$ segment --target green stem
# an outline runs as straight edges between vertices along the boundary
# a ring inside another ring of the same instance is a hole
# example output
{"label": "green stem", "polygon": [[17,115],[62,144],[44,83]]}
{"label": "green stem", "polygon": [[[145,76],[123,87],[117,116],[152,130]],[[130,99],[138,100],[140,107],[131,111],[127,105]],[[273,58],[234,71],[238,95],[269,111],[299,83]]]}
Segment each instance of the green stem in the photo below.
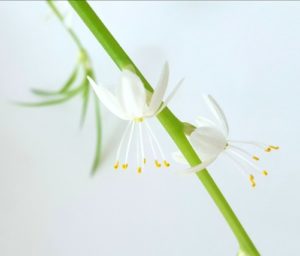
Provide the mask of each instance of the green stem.
{"label": "green stem", "polygon": [[47,0],[47,2],[49,6],[53,12],[64,26],[65,28],[68,32],[71,37],[72,38],[79,49],[85,52],[84,48],[81,42],[75,33],[72,29],[72,28],[66,26],[64,21],[64,17],[60,12],[56,6],[53,0]]}
{"label": "green stem", "polygon": [[[141,78],[145,86],[149,91],[153,91],[153,89],[126,53],[121,47],[93,10],[86,1],[72,1],[68,1],[87,26],[115,63],[120,69],[129,68],[135,71],[137,75]],[[203,184],[228,223],[237,239],[240,247],[240,251],[243,251],[245,255],[257,256],[259,254],[257,250],[241,224],[228,203],[206,169],[196,174]],[[192,167],[201,163],[201,161],[189,142],[184,133],[183,124],[167,107],[159,114],[158,118],[161,123]]]}

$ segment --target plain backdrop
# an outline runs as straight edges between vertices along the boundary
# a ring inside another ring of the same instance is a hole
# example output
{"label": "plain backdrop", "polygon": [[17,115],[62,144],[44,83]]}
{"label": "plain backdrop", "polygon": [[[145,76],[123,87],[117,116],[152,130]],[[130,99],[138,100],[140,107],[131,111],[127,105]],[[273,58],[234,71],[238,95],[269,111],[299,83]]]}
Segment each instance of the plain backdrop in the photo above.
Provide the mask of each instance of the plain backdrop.
{"label": "plain backdrop", "polygon": [[[90,168],[94,152],[95,135],[93,115],[90,111],[86,126],[80,131],[79,122],[81,102],[79,97],[67,104],[46,108],[26,108],[15,106],[12,101],[34,101],[29,88],[57,89],[70,74],[77,55],[76,47],[44,1],[8,2],[0,1],[0,256],[120,256],[157,256],[236,255],[238,248],[237,242],[223,218],[195,175],[178,175],[175,171],[185,167],[171,161],[171,154],[177,148],[156,120],[150,121],[173,167],[169,169],[158,170],[149,166],[142,176],[132,169],[125,172],[115,172],[112,167],[117,144],[126,123],[118,119],[102,107],[103,140],[102,145],[102,164],[97,175],[91,179]],[[180,78],[185,77],[184,84],[170,105],[171,110],[182,120],[193,122],[197,115],[212,117],[201,97],[202,93],[211,93],[223,108],[229,121],[231,138],[256,140],[280,145],[281,151],[268,155],[262,154],[262,163],[270,172],[269,177],[257,179],[257,188],[252,189],[240,170],[226,158],[221,157],[208,169],[262,254],[276,256],[299,254],[300,246],[299,220],[300,214],[299,132],[300,128],[299,104],[300,88],[300,2],[294,2],[135,2],[95,2],[90,4],[152,84],[156,84],[163,62],[168,61],[170,65],[170,90]],[[113,90],[120,72],[74,12],[73,26],[92,57],[98,80]]]}

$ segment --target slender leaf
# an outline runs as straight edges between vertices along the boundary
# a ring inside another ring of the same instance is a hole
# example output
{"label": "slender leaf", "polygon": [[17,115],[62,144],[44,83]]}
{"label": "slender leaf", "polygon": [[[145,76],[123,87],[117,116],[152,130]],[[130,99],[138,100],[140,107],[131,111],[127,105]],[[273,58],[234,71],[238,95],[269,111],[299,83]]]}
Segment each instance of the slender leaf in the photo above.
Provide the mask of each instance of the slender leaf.
{"label": "slender leaf", "polygon": [[82,97],[82,101],[83,101],[81,114],[80,125],[82,127],[85,121],[86,117],[87,111],[89,100],[90,92],[90,88],[87,80],[85,78],[85,81],[83,85],[84,87]]}
{"label": "slender leaf", "polygon": [[31,92],[36,95],[38,96],[42,96],[42,97],[46,96],[47,97],[52,96],[56,96],[60,95],[60,92],[58,91],[50,91],[38,89],[33,88],[32,90],[31,88]]}
{"label": "slender leaf", "polygon": [[80,85],[79,87],[71,91],[68,91],[65,95],[64,97],[55,99],[38,102],[32,102],[25,103],[27,102],[16,103],[19,105],[29,107],[39,107],[55,105],[63,103],[71,99],[79,93],[82,89],[82,87]]}
{"label": "slender leaf", "polygon": [[79,65],[76,65],[68,79],[58,91],[52,91],[37,89],[34,88],[32,89],[31,90],[32,93],[38,96],[46,97],[59,95],[67,92],[74,83],[78,75],[79,67]]}
{"label": "slender leaf", "polygon": [[55,105],[61,104],[69,100],[71,98],[69,97],[64,97],[66,98],[62,98],[50,100],[39,102],[26,103],[26,102],[17,103],[18,105],[28,107],[39,107]]}
{"label": "slender leaf", "polygon": [[98,99],[96,95],[94,95],[95,116],[96,126],[96,147],[95,154],[92,167],[91,174],[92,176],[96,173],[100,163],[100,157],[101,145],[102,137],[101,120],[99,103]]}
{"label": "slender leaf", "polygon": [[76,65],[68,80],[67,80],[63,86],[59,91],[61,93],[65,93],[72,85],[75,81],[77,77],[79,69],[79,65]]}

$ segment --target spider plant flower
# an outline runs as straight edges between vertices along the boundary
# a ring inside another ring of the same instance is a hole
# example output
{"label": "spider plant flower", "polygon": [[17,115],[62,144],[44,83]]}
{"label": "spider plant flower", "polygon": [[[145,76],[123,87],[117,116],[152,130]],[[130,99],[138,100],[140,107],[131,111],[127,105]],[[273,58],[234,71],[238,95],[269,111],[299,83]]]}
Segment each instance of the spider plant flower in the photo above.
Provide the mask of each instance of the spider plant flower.
{"label": "spider plant flower", "polygon": [[[216,122],[200,117],[196,121],[197,127],[190,133],[190,140],[196,151],[202,159],[202,163],[186,170],[187,173],[195,173],[204,169],[217,159],[217,158],[221,153],[225,154],[236,164],[240,167],[243,173],[247,175],[252,187],[256,187],[255,173],[260,173],[265,176],[268,176],[268,171],[262,168],[257,164],[260,159],[258,155],[251,154],[241,146],[246,145],[250,145],[259,149],[263,152],[269,153],[269,152],[280,149],[278,148],[280,147],[253,141],[246,141],[232,140],[228,138],[229,134],[229,126],[224,113],[214,98],[209,95],[205,95],[204,97],[208,106],[215,118]],[[172,157],[178,162],[183,163],[187,163],[181,153],[175,152]]]}
{"label": "spider plant flower", "polygon": [[[163,103],[164,96],[167,88],[169,76],[169,70],[167,62],[163,68],[156,90],[152,93],[145,89],[142,81],[136,74],[129,70],[125,69],[122,72],[119,84],[115,96],[102,85],[97,85],[89,76],[88,79],[96,94],[105,107],[122,120],[128,121],[127,127],[124,131],[119,144],[116,155],[116,160],[113,168],[117,169],[120,167],[124,170],[128,168],[128,157],[132,147],[132,142],[135,136],[136,143],[137,163],[137,172],[142,173],[143,167],[146,163],[144,144],[147,140],[153,153],[154,163],[157,168],[164,166],[169,168],[170,164],[166,159],[163,151],[157,138],[146,120],[157,115],[164,109],[173,96],[174,96],[182,81],[179,82]],[[121,155],[124,156],[121,160]]]}

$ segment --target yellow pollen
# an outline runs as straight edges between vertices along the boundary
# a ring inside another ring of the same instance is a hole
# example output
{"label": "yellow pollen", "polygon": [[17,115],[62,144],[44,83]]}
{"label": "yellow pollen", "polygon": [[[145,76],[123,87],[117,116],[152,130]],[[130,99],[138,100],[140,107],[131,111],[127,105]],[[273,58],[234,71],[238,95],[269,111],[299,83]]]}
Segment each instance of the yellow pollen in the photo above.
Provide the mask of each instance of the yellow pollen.
{"label": "yellow pollen", "polygon": [[137,122],[143,122],[144,120],[144,118],[142,117],[141,117],[134,118],[134,121]]}
{"label": "yellow pollen", "polygon": [[253,160],[258,161],[259,161],[259,157],[258,157],[254,155],[252,157]]}
{"label": "yellow pollen", "polygon": [[268,171],[267,170],[263,170],[262,173],[262,175],[267,176],[268,175]]}
{"label": "yellow pollen", "polygon": [[117,170],[119,167],[119,161],[117,161],[114,165],[114,169]]}
{"label": "yellow pollen", "polygon": [[141,174],[142,172],[142,167],[139,166],[137,169],[138,174]]}
{"label": "yellow pollen", "polygon": [[253,175],[249,175],[249,180],[252,187],[254,188],[256,185],[255,179]]}
{"label": "yellow pollen", "polygon": [[271,147],[267,147],[266,149],[265,147],[265,152],[271,152],[272,148]]}
{"label": "yellow pollen", "polygon": [[157,160],[155,160],[155,165],[158,169],[159,168],[161,167],[161,163]]}
{"label": "yellow pollen", "polygon": [[278,146],[270,145],[269,148],[276,150],[277,150],[281,147]]}
{"label": "yellow pollen", "polygon": [[146,158],[145,159],[144,157],[143,162],[145,165],[147,161],[146,162]]}
{"label": "yellow pollen", "polygon": [[169,167],[170,165],[170,163],[165,160],[163,160],[163,163],[165,167]]}
{"label": "yellow pollen", "polygon": [[124,163],[126,164],[122,164],[122,169],[125,170],[128,168],[128,163]]}

